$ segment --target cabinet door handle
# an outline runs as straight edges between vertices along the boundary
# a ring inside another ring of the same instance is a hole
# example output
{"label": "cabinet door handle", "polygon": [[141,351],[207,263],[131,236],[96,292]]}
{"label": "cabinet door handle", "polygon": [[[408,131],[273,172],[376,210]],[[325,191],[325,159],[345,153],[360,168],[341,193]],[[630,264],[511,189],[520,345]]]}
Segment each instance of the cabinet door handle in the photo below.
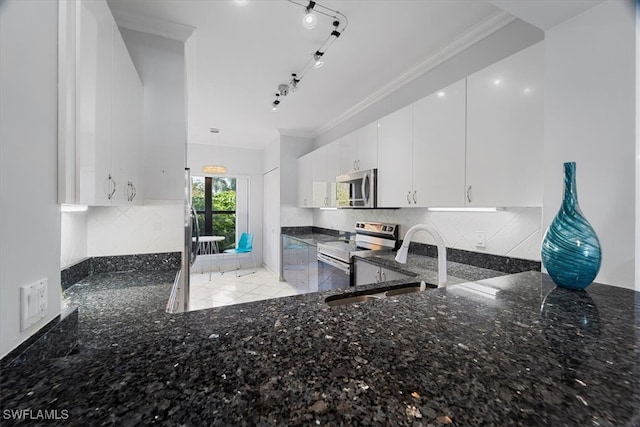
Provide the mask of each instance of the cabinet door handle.
{"label": "cabinet door handle", "polygon": [[137,190],[134,184],[132,183],[131,182],[132,190],[132,194],[131,201],[133,201],[137,194]]}
{"label": "cabinet door handle", "polygon": [[382,282],[386,282],[386,275],[384,271],[385,270],[381,270],[382,280]]}
{"label": "cabinet door handle", "polygon": [[471,192],[472,186],[468,186],[466,194],[468,204],[469,203],[471,203]]}
{"label": "cabinet door handle", "polygon": [[376,283],[380,283],[380,269],[377,269],[376,274]]}
{"label": "cabinet door handle", "polygon": [[417,190],[414,190],[413,195],[413,203],[416,204],[417,204]]}
{"label": "cabinet door handle", "polygon": [[357,168],[356,163],[357,163],[355,159],[353,162],[353,169],[354,171],[358,169]]}
{"label": "cabinet door handle", "polygon": [[[112,174],[108,174],[108,180],[107,178],[108,186],[109,190],[107,190],[107,196],[108,200],[111,200],[116,191],[116,183],[113,179],[111,175]],[[113,182],[113,186],[111,190],[111,185]]]}
{"label": "cabinet door handle", "polygon": [[411,204],[411,192],[410,190],[407,194],[406,199],[407,197],[407,203],[410,204]]}
{"label": "cabinet door handle", "polygon": [[360,170],[360,160],[357,160],[356,162],[357,166],[357,170]]}

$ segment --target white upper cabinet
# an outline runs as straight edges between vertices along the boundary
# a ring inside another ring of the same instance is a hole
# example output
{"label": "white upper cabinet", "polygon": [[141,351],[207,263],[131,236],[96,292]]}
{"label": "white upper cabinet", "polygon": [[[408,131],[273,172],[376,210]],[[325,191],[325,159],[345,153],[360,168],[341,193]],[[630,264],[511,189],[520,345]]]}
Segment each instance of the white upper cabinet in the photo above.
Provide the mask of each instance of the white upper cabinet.
{"label": "white upper cabinet", "polygon": [[113,190],[113,177],[111,177],[111,101],[112,93],[111,88],[113,64],[113,19],[106,2],[81,1],[77,3],[77,17],[76,86],[75,90],[76,100],[76,181],[77,200],[66,201],[96,205],[110,204],[110,195]]}
{"label": "white upper cabinet", "polygon": [[378,132],[377,123],[373,122],[345,136],[340,139],[340,173],[348,173],[361,170],[373,169],[377,167],[378,149]]}
{"label": "white upper cabinet", "polygon": [[467,206],[540,206],[542,202],[542,186],[543,106],[543,43],[540,42],[468,77],[467,82]]}
{"label": "white upper cabinet", "polygon": [[466,83],[463,79],[414,103],[413,108],[413,150],[412,154],[413,192],[411,196],[412,206],[427,207],[451,207],[464,205],[465,177],[465,129]]}
{"label": "white upper cabinet", "polygon": [[363,127],[356,131],[356,149],[357,157],[356,162],[357,170],[367,170],[377,168],[378,164],[378,126],[376,121]]}
{"label": "white upper cabinet", "polygon": [[313,158],[312,153],[310,153],[300,157],[297,161],[298,171],[298,203],[299,207],[313,207]]}
{"label": "white upper cabinet", "polygon": [[[107,3],[103,1],[79,1],[74,4],[76,14],[69,14],[75,18],[75,41],[65,37],[65,44],[75,44],[75,87],[64,86],[69,92],[60,96],[75,96],[75,120],[62,122],[66,134],[75,133],[75,141],[65,140],[61,143],[74,145],[75,169],[74,177],[75,187],[73,194],[65,194],[63,202],[93,205],[138,204],[142,202],[142,168],[140,151],[142,142],[142,119],[143,98],[142,85]],[[67,48],[66,52],[74,52]]]}
{"label": "white upper cabinet", "polygon": [[353,132],[344,136],[334,143],[338,143],[340,147],[340,174],[347,174],[356,170],[357,155],[356,152],[356,136],[355,132]]}
{"label": "white upper cabinet", "polygon": [[329,197],[327,185],[328,177],[327,162],[328,148],[326,145],[310,153],[312,159],[313,181],[312,198],[313,202],[312,207],[323,207],[328,206],[328,197]]}
{"label": "white upper cabinet", "polygon": [[378,122],[378,207],[401,207],[410,206],[413,194],[412,175],[412,122],[413,118],[412,111],[413,106],[409,105],[382,118]]}
{"label": "white upper cabinet", "polygon": [[119,203],[141,204],[143,198],[141,194],[142,170],[141,158],[142,124],[142,85],[124,42],[119,32],[114,31],[113,38],[113,47],[112,106],[112,133],[111,137],[112,159],[112,174],[118,179],[120,184],[112,198],[112,202]]}

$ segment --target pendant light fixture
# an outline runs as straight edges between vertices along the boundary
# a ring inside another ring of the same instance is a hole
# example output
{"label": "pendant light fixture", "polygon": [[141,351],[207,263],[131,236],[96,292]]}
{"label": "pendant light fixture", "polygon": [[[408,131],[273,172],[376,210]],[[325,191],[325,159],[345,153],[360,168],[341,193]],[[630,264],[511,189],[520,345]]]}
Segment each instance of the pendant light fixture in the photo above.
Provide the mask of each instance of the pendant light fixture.
{"label": "pendant light fixture", "polygon": [[[227,174],[227,169],[225,165],[219,164],[209,164],[202,167],[202,172],[210,174]],[[215,159],[214,152],[214,148],[215,142],[212,137],[211,150],[211,159],[213,160]],[[220,130],[217,128],[211,128],[210,131],[213,134],[219,134]],[[220,163],[222,163],[222,155],[220,157]],[[220,147],[220,152],[222,153],[222,147]]]}

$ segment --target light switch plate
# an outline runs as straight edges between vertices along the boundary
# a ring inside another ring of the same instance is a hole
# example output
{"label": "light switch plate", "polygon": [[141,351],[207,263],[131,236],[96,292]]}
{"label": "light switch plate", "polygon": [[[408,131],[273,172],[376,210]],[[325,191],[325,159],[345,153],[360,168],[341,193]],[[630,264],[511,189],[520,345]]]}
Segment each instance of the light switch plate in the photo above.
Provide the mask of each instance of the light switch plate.
{"label": "light switch plate", "polygon": [[28,285],[25,285],[20,288],[20,313],[21,317],[20,330],[23,331],[27,329],[42,319],[46,317],[47,309],[47,279],[43,279]]}
{"label": "light switch plate", "polygon": [[486,247],[486,233],[483,231],[477,231],[476,234],[476,247],[482,248]]}

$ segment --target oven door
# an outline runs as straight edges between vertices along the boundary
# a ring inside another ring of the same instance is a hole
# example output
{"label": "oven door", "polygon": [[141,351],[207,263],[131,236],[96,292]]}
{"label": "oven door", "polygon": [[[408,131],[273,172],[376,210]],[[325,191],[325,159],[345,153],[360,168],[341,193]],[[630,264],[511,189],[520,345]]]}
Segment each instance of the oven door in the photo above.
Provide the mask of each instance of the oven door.
{"label": "oven door", "polygon": [[351,284],[351,267],[350,263],[345,263],[344,261],[338,260],[322,253],[318,252],[318,291],[324,291],[334,289],[347,289]]}

